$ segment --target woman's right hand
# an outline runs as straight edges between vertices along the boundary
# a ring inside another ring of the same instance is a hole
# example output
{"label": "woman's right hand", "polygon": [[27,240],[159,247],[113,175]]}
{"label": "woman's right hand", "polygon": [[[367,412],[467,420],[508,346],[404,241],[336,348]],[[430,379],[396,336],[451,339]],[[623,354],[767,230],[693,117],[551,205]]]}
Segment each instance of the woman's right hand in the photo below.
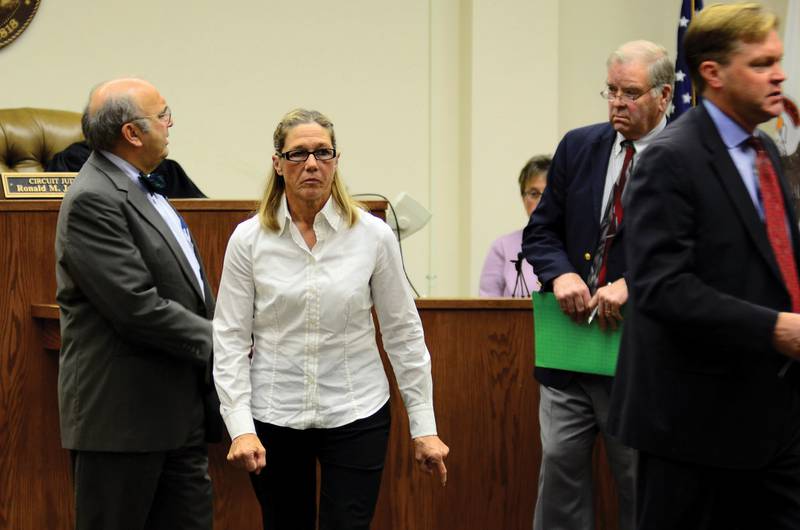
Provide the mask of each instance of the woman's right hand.
{"label": "woman's right hand", "polygon": [[265,467],[266,463],[266,452],[257,435],[252,433],[246,433],[237,437],[232,441],[229,452],[227,456],[227,460],[236,467],[245,469],[249,472],[260,474],[261,469]]}

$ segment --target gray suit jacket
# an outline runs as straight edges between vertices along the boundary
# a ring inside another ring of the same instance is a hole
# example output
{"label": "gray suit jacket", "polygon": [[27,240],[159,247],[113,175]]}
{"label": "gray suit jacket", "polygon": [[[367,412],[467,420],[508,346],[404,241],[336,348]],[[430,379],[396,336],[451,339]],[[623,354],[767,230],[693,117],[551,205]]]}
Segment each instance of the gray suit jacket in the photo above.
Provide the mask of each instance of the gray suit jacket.
{"label": "gray suit jacket", "polygon": [[213,441],[221,435],[218,402],[210,377],[213,298],[203,272],[205,301],[189,264],[173,234],[136,183],[102,155],[94,151],[63,199],[59,214],[56,237],[57,300],[60,308],[62,342],[58,386],[62,445],[75,450],[136,452],[169,450],[183,446],[196,426],[205,420],[207,440]]}

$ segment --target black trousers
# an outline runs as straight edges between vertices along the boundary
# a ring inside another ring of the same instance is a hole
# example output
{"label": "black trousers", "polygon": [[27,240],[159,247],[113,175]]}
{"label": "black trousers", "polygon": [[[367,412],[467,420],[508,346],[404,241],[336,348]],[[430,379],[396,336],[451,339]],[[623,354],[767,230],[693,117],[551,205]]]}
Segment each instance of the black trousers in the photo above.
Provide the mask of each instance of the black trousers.
{"label": "black trousers", "polygon": [[139,453],[122,453],[79,451],[72,451],[76,518],[75,530],[211,530],[213,525],[212,486],[208,471],[207,447],[202,443],[170,451]]}
{"label": "black trousers", "polygon": [[252,483],[262,510],[263,528],[267,530],[314,530],[317,516],[316,501],[316,465],[318,460],[321,471],[319,517],[319,530],[368,530],[376,505],[385,458],[390,426],[390,409],[388,401],[380,410],[371,416],[337,428],[298,430],[259,422],[255,423],[257,434],[266,449],[266,466],[259,475],[251,474]]}
{"label": "black trousers", "polygon": [[637,496],[637,530],[800,530],[800,434],[765,468],[753,470],[723,469],[676,461],[645,453],[639,453]]}

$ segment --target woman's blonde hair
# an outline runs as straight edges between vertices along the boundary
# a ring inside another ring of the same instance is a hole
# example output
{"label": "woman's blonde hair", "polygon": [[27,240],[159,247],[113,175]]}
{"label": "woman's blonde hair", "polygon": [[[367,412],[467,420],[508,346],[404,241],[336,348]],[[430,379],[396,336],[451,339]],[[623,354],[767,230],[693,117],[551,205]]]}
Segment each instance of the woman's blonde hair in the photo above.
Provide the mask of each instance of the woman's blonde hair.
{"label": "woman's blonde hair", "polygon": [[[330,136],[332,147],[336,149],[336,142],[333,124],[326,116],[317,111],[298,108],[287,113],[278,124],[273,135],[273,142],[276,153],[282,153],[288,132],[299,124],[316,123],[326,130]],[[277,174],[273,166],[270,173],[267,184],[258,209],[258,214],[261,224],[266,230],[276,232],[280,227],[277,216],[282,196],[285,192],[285,181],[283,176]],[[348,222],[348,226],[352,227],[357,221],[362,206],[350,196],[343,183],[337,168],[333,175],[332,188],[332,196]]]}

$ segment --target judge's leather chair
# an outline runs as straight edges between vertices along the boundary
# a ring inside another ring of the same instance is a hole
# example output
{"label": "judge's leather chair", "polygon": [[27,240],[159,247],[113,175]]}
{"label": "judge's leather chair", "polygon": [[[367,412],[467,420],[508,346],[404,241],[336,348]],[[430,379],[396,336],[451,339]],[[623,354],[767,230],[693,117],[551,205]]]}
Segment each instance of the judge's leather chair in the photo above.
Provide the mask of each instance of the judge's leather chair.
{"label": "judge's leather chair", "polygon": [[42,172],[53,156],[73,143],[83,139],[80,113],[58,110],[30,108],[19,108],[15,109],[0,109],[0,172]]}

